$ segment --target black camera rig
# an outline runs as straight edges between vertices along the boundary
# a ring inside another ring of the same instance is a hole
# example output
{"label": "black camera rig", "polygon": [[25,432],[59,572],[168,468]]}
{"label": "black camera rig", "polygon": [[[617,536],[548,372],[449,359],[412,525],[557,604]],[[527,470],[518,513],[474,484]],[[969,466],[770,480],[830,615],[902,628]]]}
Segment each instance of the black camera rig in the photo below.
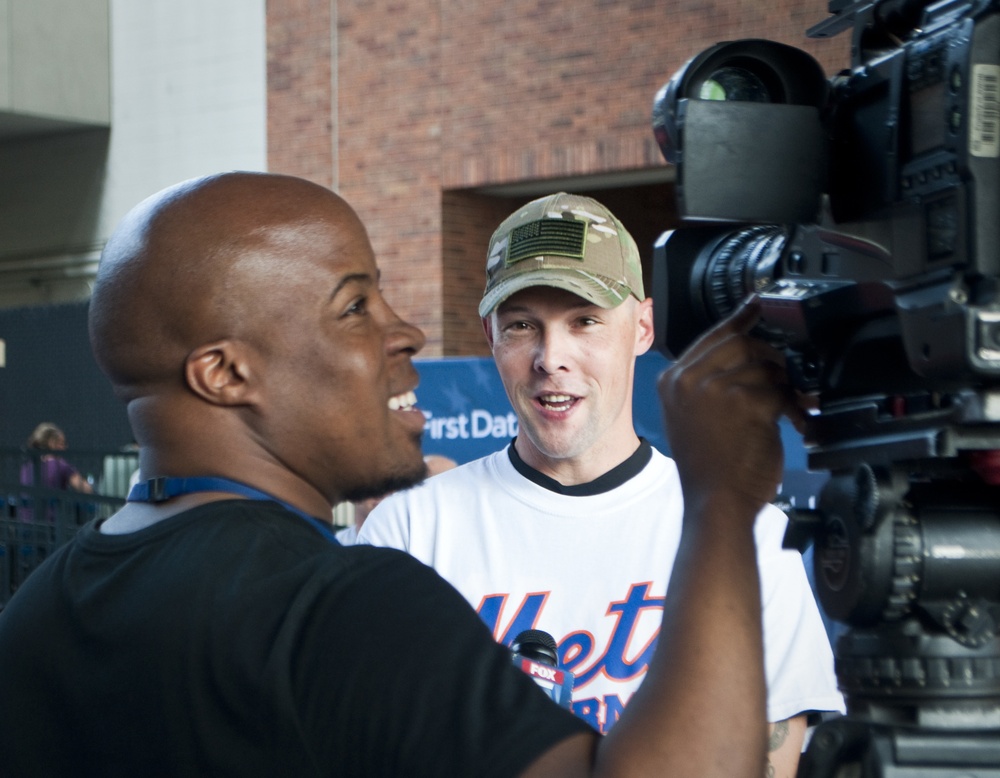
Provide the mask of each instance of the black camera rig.
{"label": "black camera rig", "polygon": [[850,626],[835,648],[839,684],[847,699],[848,715],[819,727],[801,764],[800,776],[1000,776],[1000,83],[1000,0],[829,2],[831,17],[808,31],[817,38],[852,29],[852,66],[828,81],[812,56],[790,46],[758,39],[720,43],[691,59],[655,97],[652,126],[665,157],[677,166],[678,208],[687,225],[662,235],[654,249],[653,293],[658,347],[672,357],[751,292],[761,297],[761,336],[785,350],[795,384],[819,400],[806,437],[809,468],[831,473],[814,510],[794,510],[785,544],[802,548],[813,542],[818,596],[827,614]]}

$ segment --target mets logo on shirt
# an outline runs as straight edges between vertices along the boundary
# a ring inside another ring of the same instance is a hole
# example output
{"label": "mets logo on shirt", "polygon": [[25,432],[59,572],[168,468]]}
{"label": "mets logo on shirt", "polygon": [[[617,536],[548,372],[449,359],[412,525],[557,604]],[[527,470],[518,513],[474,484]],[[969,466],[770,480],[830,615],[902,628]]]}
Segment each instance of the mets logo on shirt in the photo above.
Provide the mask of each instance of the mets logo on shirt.
{"label": "mets logo on shirt", "polygon": [[651,582],[631,584],[622,599],[609,602],[602,614],[599,605],[591,608],[587,625],[567,624],[567,620],[549,603],[550,592],[526,593],[518,603],[511,594],[499,593],[484,596],[476,610],[498,641],[506,646],[525,629],[542,629],[553,635],[558,645],[559,668],[574,674],[573,712],[601,732],[607,732],[616,722],[628,699],[642,680],[654,652],[662,616],[664,596],[651,594]]}

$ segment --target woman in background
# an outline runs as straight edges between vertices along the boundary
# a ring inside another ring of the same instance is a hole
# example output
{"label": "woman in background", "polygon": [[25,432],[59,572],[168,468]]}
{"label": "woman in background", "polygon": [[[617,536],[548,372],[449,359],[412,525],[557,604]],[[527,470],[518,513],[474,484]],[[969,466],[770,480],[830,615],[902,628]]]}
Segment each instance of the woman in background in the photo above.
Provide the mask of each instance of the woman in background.
{"label": "woman in background", "polygon": [[[28,486],[36,485],[48,488],[62,490],[71,490],[88,494],[93,492],[93,488],[77,469],[59,455],[47,452],[39,457],[34,456],[22,466],[20,473],[20,484]],[[64,451],[67,447],[66,437],[62,430],[53,423],[43,422],[36,427],[27,441],[28,451]],[[41,478],[35,479],[36,462]]]}

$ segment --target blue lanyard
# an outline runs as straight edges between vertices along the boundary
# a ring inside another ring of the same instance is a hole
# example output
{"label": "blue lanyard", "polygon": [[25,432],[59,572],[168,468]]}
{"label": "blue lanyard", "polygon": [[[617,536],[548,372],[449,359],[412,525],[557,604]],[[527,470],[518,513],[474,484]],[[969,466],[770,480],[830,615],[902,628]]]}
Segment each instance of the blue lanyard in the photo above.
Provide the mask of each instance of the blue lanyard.
{"label": "blue lanyard", "polygon": [[179,496],[193,493],[215,491],[233,493],[250,499],[274,502],[309,522],[322,534],[335,544],[340,545],[334,532],[324,522],[292,505],[269,494],[245,484],[222,477],[157,477],[135,484],[130,491],[127,498],[128,502],[143,502],[158,503]]}

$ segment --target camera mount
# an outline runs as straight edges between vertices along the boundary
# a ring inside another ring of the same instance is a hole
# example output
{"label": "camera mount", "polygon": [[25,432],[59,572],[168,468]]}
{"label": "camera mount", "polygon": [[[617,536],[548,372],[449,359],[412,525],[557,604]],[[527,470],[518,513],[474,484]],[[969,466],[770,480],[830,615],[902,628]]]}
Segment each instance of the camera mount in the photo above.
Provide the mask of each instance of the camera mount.
{"label": "camera mount", "polygon": [[[813,542],[818,597],[826,613],[849,627],[835,645],[836,671],[849,713],[817,728],[798,775],[846,778],[1000,778],[1000,217],[1000,0],[830,0],[831,18],[808,31],[819,38],[853,27],[852,66],[827,83],[815,61],[785,44],[757,40],[720,43],[691,59],[656,95],[652,128],[666,158],[677,165],[677,207],[689,225],[663,234],[654,247],[653,290],[657,348],[672,357],[751,293],[760,297],[760,336],[785,351],[792,383],[818,400],[806,435],[809,469],[830,474],[813,510],[792,510],[786,544],[801,549]],[[762,146],[760,126],[780,142]]]}

